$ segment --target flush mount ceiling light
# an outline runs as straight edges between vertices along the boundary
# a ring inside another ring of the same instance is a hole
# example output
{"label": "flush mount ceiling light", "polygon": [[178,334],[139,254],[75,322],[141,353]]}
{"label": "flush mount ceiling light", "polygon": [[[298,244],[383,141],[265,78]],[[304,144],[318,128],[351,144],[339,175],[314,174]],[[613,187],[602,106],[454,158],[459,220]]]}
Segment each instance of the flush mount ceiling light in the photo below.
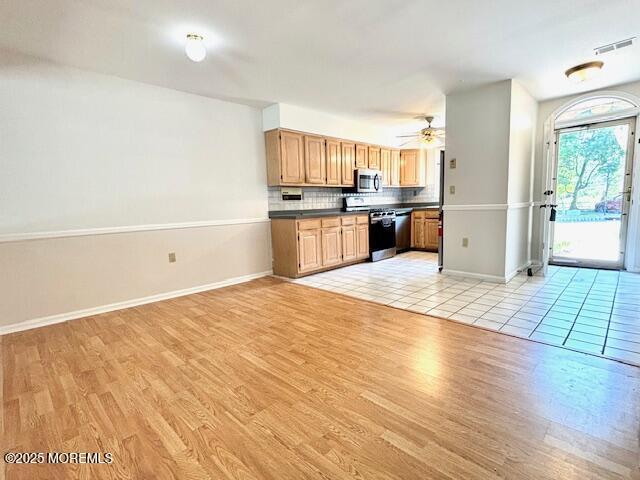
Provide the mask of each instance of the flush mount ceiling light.
{"label": "flush mount ceiling light", "polygon": [[572,82],[579,83],[588,80],[592,78],[598,74],[602,68],[604,64],[602,61],[592,61],[572,67],[565,72],[565,74]]}
{"label": "flush mount ceiling light", "polygon": [[203,40],[205,39],[200,35],[191,33],[186,35],[185,52],[189,59],[195,62],[199,62],[203,60],[206,56],[206,49]]}

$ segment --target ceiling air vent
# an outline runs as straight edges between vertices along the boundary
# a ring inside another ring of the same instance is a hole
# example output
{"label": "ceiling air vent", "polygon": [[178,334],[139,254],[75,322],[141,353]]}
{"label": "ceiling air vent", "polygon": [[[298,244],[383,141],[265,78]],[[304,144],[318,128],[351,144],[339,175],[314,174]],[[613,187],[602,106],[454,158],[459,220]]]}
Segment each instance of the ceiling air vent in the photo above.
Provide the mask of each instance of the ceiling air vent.
{"label": "ceiling air vent", "polygon": [[612,52],[612,51],[619,50],[626,47],[632,46],[636,37],[626,39],[610,44],[596,48],[595,51],[596,55],[601,55]]}

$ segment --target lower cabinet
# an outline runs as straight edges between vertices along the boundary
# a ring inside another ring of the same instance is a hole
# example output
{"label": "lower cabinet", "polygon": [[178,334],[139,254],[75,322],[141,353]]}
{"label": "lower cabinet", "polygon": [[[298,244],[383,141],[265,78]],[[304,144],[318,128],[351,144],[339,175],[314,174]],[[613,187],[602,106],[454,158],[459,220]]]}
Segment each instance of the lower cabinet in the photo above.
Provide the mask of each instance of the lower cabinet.
{"label": "lower cabinet", "polygon": [[344,262],[348,262],[356,260],[358,258],[357,241],[357,227],[355,221],[355,217],[343,217],[342,226],[342,258]]}
{"label": "lower cabinet", "polygon": [[429,249],[433,249],[437,250],[439,245],[438,232],[438,227],[439,223],[438,219],[427,219],[425,222],[425,248]]}
{"label": "lower cabinet", "polygon": [[357,228],[357,259],[365,259],[369,257],[369,231],[368,218],[364,216],[364,220],[361,224],[359,219],[358,221]]}
{"label": "lower cabinet", "polygon": [[301,220],[291,219],[272,219],[271,223],[273,258],[273,270],[275,274],[290,277],[295,277],[316,271],[334,268],[344,264],[368,258],[369,248],[368,215],[345,215],[338,217],[325,217]]}
{"label": "lower cabinet", "polygon": [[416,249],[437,250],[439,245],[438,232],[438,227],[439,221],[438,216],[438,212],[433,210],[415,210],[412,212],[411,227],[411,247]]}
{"label": "lower cabinet", "polygon": [[322,228],[321,232],[322,242],[322,266],[324,267],[336,265],[342,263],[342,235],[339,218],[330,218],[328,219],[322,219]]}
{"label": "lower cabinet", "polygon": [[304,272],[316,270],[322,266],[322,260],[321,256],[322,248],[322,231],[320,227],[320,222],[300,222],[298,234],[298,264],[300,272]]}

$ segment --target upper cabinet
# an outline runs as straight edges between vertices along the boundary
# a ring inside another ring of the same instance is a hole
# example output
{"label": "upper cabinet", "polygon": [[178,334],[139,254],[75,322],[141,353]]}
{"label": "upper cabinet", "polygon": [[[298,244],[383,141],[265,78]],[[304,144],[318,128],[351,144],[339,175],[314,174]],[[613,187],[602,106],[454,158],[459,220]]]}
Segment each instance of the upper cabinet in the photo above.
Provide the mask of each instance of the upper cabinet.
{"label": "upper cabinet", "polygon": [[292,184],[300,184],[305,182],[304,147],[304,135],[299,133],[280,130],[273,130],[265,133],[269,185]]}
{"label": "upper cabinet", "polygon": [[394,150],[391,150],[390,159],[390,179],[389,186],[400,186],[400,150]]}
{"label": "upper cabinet", "polygon": [[386,148],[380,148],[380,168],[382,172],[382,183],[385,187],[391,185],[391,150]]}
{"label": "upper cabinet", "polygon": [[354,178],[355,178],[353,172],[356,167],[356,144],[349,142],[340,142],[340,148],[342,155],[342,185],[353,186]]}
{"label": "upper cabinet", "polygon": [[381,170],[381,147],[369,146],[368,149],[368,167],[371,169]]}
{"label": "upper cabinet", "polygon": [[342,185],[354,186],[354,171],[355,167],[356,145],[353,143],[343,141],[341,144],[342,166]]}
{"label": "upper cabinet", "polygon": [[401,150],[400,155],[400,186],[422,186],[424,175],[422,171],[422,166],[423,162],[419,150],[415,149],[411,150]]}
{"label": "upper cabinet", "polygon": [[326,140],[326,185],[341,185],[342,179],[342,165],[341,144],[339,140],[335,139],[327,139]]}
{"label": "upper cabinet", "polygon": [[267,178],[269,186],[311,186],[354,187],[354,170],[360,168],[370,168],[382,171],[383,186],[412,187],[424,186],[425,173],[423,160],[419,150],[401,150],[373,145],[369,145],[333,138],[282,129],[276,129],[265,132],[265,140],[267,163]]}
{"label": "upper cabinet", "polygon": [[361,168],[365,169],[369,167],[368,152],[368,146],[363,144],[356,144],[355,166],[356,170]]}
{"label": "upper cabinet", "polygon": [[304,149],[305,161],[306,183],[311,184],[325,184],[327,180],[326,177],[325,140],[323,137],[310,135],[304,135]]}

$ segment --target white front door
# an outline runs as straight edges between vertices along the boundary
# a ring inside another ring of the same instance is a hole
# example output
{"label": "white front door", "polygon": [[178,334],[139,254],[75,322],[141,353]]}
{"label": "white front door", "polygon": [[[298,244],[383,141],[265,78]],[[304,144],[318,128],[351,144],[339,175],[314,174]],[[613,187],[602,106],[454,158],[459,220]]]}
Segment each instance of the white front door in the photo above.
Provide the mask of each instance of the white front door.
{"label": "white front door", "polygon": [[554,153],[551,204],[557,205],[556,222],[546,222],[549,235],[548,246],[545,250],[549,263],[585,267],[608,268],[623,268],[627,226],[630,206],[635,119],[625,119],[557,130]]}

